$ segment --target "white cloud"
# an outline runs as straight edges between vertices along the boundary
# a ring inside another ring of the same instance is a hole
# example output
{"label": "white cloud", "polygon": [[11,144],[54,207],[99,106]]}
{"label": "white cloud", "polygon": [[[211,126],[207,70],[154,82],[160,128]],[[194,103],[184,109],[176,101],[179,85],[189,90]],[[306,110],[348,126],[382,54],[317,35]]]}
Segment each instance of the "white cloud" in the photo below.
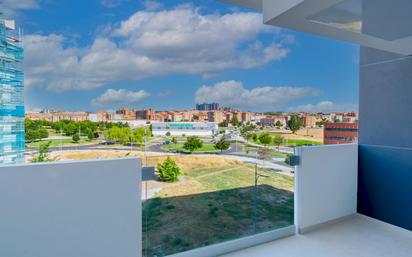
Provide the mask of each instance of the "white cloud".
{"label": "white cloud", "polygon": [[[220,74],[229,69],[248,69],[261,66],[271,62],[285,58],[290,50],[282,42],[284,38],[277,29],[262,25],[262,18],[260,14],[246,12],[221,15],[215,14],[202,14],[195,8],[188,6],[181,6],[174,9],[165,11],[139,11],[123,22],[116,28],[109,30],[109,37],[101,36],[95,39],[92,45],[84,48],[67,47],[67,42],[63,36],[55,35],[30,35],[25,37],[27,85],[41,87],[56,91],[93,89],[109,83],[137,81],[145,78],[173,74],[203,75],[207,77],[211,74]],[[256,37],[263,33],[270,33],[276,40],[270,43],[257,42]]]}
{"label": "white cloud", "polygon": [[122,3],[126,1],[127,0],[102,0],[101,3],[102,6],[108,8],[113,8],[121,5]]}
{"label": "white cloud", "polygon": [[354,104],[337,104],[331,101],[323,101],[317,104],[310,104],[298,106],[291,107],[290,106],[289,111],[303,112],[313,113],[317,113],[344,112],[349,112],[356,111],[358,110],[358,106]]}
{"label": "white cloud", "polygon": [[287,107],[290,102],[308,97],[318,96],[322,94],[320,90],[309,87],[290,87],[286,86],[280,87],[273,87],[269,86],[263,87],[256,87],[250,90],[246,89],[241,82],[235,81],[230,81],[220,82],[212,86],[204,85],[197,90],[195,97],[196,103],[211,102],[217,102],[224,106],[234,107],[242,109],[265,110],[280,110]]}
{"label": "white cloud", "polygon": [[39,8],[39,4],[37,0],[1,0],[0,3],[0,9],[6,18],[14,18],[12,17],[16,15],[16,12],[22,10],[35,9]]}
{"label": "white cloud", "polygon": [[157,1],[147,0],[142,2],[144,3],[143,4],[146,9],[146,10],[150,11],[154,11],[162,8],[163,6],[163,4]]}
{"label": "white cloud", "polygon": [[151,95],[147,92],[143,90],[135,91],[131,91],[124,89],[117,89],[119,90],[112,89],[108,89],[101,95],[95,99],[92,100],[92,105],[96,107],[115,106],[126,105],[130,105],[139,103],[142,99],[146,98]]}

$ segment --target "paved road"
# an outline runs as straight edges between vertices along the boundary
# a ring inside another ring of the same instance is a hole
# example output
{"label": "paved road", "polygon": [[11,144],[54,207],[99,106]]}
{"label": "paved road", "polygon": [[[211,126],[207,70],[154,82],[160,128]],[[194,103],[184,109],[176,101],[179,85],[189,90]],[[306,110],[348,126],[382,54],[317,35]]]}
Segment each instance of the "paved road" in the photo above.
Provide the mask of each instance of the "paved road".
{"label": "paved road", "polygon": [[[244,150],[244,148],[240,145],[232,142],[228,150],[221,152],[222,151],[208,152],[194,152],[197,154],[229,154],[239,152],[243,152]],[[158,152],[167,153],[170,151],[162,149],[163,145],[163,144],[159,143],[161,144],[152,145],[147,148],[147,150],[153,152]]]}
{"label": "paved road", "polygon": [[[195,154],[215,155],[219,155],[251,164],[256,165],[256,158],[245,153],[246,151],[243,146],[235,142],[231,142],[228,150],[222,152],[218,151],[214,152],[196,152]],[[109,146],[105,147],[101,144],[91,144],[89,145],[68,146],[58,147],[51,147],[50,150],[53,151],[65,151],[88,150],[109,151],[118,150],[123,151],[127,151],[131,148],[127,146],[115,146],[111,147]],[[259,160],[257,163],[259,167],[263,167],[273,171],[281,173],[287,175],[293,175],[293,168],[289,166],[284,163],[284,158],[277,158],[275,157],[270,160],[263,161]],[[162,141],[157,140],[150,142],[152,144],[147,147],[147,153],[168,153],[168,151],[162,149]],[[26,151],[33,152],[37,152],[39,148],[35,147],[26,147]],[[133,148],[133,151],[138,151],[142,152],[142,149]]]}

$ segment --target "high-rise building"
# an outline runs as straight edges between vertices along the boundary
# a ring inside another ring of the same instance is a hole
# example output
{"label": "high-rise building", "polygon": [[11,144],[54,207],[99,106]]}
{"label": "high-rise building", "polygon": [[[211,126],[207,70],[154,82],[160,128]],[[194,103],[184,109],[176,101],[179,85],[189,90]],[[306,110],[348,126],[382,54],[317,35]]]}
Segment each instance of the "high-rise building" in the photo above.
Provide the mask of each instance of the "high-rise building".
{"label": "high-rise building", "polygon": [[196,110],[201,111],[210,111],[219,110],[219,104],[217,103],[204,103],[200,104],[196,104]]}
{"label": "high-rise building", "polygon": [[15,29],[14,21],[4,20],[0,19],[0,164],[11,164],[25,161],[24,160],[25,134],[24,121],[24,99],[22,62],[23,58],[23,49],[20,44],[20,39],[11,32]]}

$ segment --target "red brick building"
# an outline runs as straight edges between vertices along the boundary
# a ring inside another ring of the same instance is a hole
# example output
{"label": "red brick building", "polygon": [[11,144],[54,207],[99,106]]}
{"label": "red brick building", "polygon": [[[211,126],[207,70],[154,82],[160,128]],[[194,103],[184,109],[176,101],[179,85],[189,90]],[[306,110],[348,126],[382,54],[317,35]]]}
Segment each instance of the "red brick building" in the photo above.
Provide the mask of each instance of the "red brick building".
{"label": "red brick building", "polygon": [[339,144],[352,143],[357,141],[358,135],[358,124],[356,123],[326,123],[324,127],[324,144]]}

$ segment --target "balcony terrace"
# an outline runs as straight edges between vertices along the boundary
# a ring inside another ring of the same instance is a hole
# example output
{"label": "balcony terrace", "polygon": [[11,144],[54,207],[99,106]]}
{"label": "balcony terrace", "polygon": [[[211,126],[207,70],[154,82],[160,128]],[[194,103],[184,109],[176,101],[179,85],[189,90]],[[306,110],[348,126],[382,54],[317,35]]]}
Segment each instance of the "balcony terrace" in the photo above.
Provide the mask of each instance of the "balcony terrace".
{"label": "balcony terrace", "polygon": [[[199,153],[191,164],[185,163],[184,179],[178,184],[163,186],[160,199],[156,198],[156,182],[148,183],[149,178],[141,169],[154,166],[166,156],[126,157],[131,153],[115,152],[122,158],[117,159],[6,166],[0,167],[0,257],[140,257],[145,256],[202,257],[223,256],[228,257],[259,256],[306,257],[345,257],[349,256],[372,257],[404,257],[412,255],[412,141],[411,132],[412,60],[410,43],[411,37],[410,24],[412,3],[406,0],[363,0],[362,34],[358,35],[322,24],[312,24],[306,17],[342,2],[337,0],[264,0],[260,1],[235,0],[229,1],[263,11],[265,23],[292,28],[361,44],[361,56],[359,144],[353,144],[295,147],[292,163],[295,168],[263,165],[267,157],[258,160],[245,156],[235,156],[246,160],[241,166],[232,158],[214,164],[212,172],[202,165],[214,163]],[[376,33],[385,33],[389,25],[388,38],[394,38],[393,30],[400,29],[398,35],[410,35],[396,40],[381,39]],[[389,12],[385,19],[377,19],[385,10]],[[185,155],[176,156],[184,163]],[[171,187],[177,188],[173,194],[168,191]],[[217,179],[206,173],[221,175]],[[376,31],[380,25],[383,31]],[[277,158],[272,154],[269,159]]]}

